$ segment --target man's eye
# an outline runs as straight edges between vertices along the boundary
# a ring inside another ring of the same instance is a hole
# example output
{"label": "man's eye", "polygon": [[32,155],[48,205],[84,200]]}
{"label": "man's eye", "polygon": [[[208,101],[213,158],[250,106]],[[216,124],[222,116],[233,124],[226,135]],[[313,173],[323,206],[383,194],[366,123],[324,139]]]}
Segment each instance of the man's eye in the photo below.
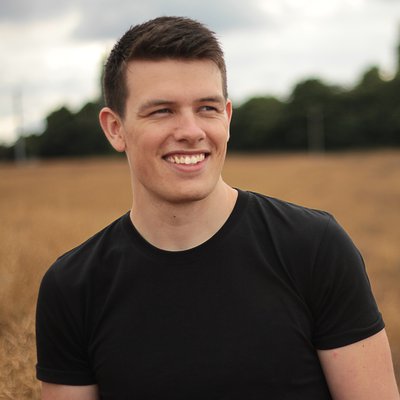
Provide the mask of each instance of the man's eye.
{"label": "man's eye", "polygon": [[171,110],[167,108],[162,108],[164,109],[158,109],[152,112],[151,111],[151,115],[163,114],[167,114],[171,112]]}
{"label": "man's eye", "polygon": [[216,107],[211,106],[207,105],[200,107],[200,111],[217,111]]}

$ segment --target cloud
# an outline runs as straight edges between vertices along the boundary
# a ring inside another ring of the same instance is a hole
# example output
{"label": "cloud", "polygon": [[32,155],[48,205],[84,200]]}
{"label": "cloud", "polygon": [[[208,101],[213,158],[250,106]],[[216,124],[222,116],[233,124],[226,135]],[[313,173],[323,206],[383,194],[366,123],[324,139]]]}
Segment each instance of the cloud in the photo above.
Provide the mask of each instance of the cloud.
{"label": "cloud", "polygon": [[204,23],[217,32],[222,32],[236,29],[251,28],[263,25],[267,25],[269,21],[267,17],[259,7],[259,3],[255,0],[248,0],[245,7],[240,3],[227,0],[204,0],[200,2],[192,2],[185,0],[171,0],[167,2],[163,0],[149,0],[140,3],[129,0],[100,0],[94,9],[91,2],[85,0],[82,4],[82,18],[74,36],[83,39],[106,39],[119,37],[131,26],[162,15],[175,15],[191,17]]}
{"label": "cloud", "polygon": [[251,32],[231,33],[224,35],[223,42],[227,58],[229,91],[233,99],[240,102],[252,95],[272,94],[285,97],[297,82],[310,77],[318,77],[329,83],[348,87],[354,85],[364,71],[374,65],[378,65],[389,77],[395,70],[395,48],[398,38],[396,21],[400,21],[400,2],[390,6],[378,4],[378,0],[345,0],[337,0],[331,4],[324,0],[270,0],[263,4],[264,11],[274,22],[274,29],[266,30],[261,29]]}
{"label": "cloud", "polygon": [[32,0],[28,1],[24,0],[6,0],[1,2],[0,9],[0,22],[5,22],[15,24],[20,24],[33,21],[47,19],[61,15],[66,12],[70,11],[76,2],[75,0],[67,1],[41,0]]}

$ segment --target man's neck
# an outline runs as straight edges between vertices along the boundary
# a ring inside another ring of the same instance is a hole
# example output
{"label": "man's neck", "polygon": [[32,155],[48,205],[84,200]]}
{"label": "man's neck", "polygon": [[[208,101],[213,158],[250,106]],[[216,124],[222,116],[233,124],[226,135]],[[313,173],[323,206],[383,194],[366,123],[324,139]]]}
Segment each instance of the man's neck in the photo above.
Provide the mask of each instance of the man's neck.
{"label": "man's neck", "polygon": [[197,246],[211,238],[224,224],[233,210],[237,197],[237,191],[221,181],[210,195],[202,200],[185,203],[174,204],[166,203],[144,202],[139,199],[134,198],[131,214],[131,220],[138,232],[150,243],[156,247],[164,250],[175,251],[180,251],[189,249]]}

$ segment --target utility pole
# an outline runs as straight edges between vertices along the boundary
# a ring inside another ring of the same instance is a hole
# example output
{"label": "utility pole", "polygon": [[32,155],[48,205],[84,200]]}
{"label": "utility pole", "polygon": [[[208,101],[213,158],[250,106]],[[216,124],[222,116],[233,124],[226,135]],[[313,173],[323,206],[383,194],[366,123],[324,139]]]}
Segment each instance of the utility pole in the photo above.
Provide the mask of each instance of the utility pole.
{"label": "utility pole", "polygon": [[397,77],[400,76],[400,23],[398,29],[399,34],[398,36],[397,53],[397,57],[396,62],[397,60],[396,68],[397,66],[396,75]]}
{"label": "utility pole", "polygon": [[14,148],[14,154],[16,163],[23,163],[26,159],[26,154],[25,139],[23,135],[24,131],[23,126],[24,125],[23,116],[22,91],[17,89],[14,93],[14,113],[16,136],[16,140]]}
{"label": "utility pole", "polygon": [[324,152],[325,148],[325,140],[324,127],[323,110],[320,105],[313,105],[308,108],[307,113],[307,126],[308,144],[309,152],[316,153],[320,153]]}

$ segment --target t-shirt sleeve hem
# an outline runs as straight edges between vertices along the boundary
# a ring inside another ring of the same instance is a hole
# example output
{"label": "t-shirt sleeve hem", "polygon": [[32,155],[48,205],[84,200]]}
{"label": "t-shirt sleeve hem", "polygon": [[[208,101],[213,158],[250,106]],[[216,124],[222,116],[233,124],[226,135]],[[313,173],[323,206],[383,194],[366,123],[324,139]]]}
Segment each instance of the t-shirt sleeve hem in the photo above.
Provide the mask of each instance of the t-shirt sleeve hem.
{"label": "t-shirt sleeve hem", "polygon": [[62,371],[50,369],[45,368],[37,366],[36,369],[36,375],[37,379],[44,382],[65,385],[82,386],[95,384],[97,383],[93,376],[84,372],[80,372]]}
{"label": "t-shirt sleeve hem", "polygon": [[380,316],[374,324],[370,326],[366,329],[357,329],[340,334],[326,337],[322,338],[316,338],[314,341],[314,346],[319,350],[327,350],[341,347],[349,345],[357,342],[367,338],[374,335],[384,329],[385,325],[383,320]]}

